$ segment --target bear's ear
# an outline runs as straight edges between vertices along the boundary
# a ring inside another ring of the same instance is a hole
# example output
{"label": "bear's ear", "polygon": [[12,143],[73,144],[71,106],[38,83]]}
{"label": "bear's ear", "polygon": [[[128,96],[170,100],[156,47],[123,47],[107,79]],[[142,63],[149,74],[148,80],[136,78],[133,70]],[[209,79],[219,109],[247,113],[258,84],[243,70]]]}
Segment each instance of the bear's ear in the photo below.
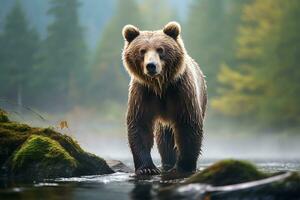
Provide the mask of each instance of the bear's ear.
{"label": "bear's ear", "polygon": [[163,30],[164,33],[169,36],[176,40],[179,35],[181,31],[181,29],[180,24],[174,21],[172,22],[170,22],[166,25],[165,26]]}
{"label": "bear's ear", "polygon": [[130,43],[132,41],[140,34],[140,32],[138,28],[132,25],[125,25],[122,31],[122,36],[123,34],[124,39]]}

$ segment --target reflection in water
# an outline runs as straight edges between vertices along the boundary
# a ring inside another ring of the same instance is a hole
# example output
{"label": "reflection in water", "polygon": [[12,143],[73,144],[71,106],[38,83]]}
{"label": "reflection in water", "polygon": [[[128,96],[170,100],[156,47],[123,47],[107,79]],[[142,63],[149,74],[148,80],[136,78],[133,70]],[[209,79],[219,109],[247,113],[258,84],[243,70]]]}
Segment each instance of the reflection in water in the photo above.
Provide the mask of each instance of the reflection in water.
{"label": "reflection in water", "polygon": [[145,184],[136,184],[134,188],[130,193],[130,196],[132,200],[141,200],[141,199],[145,200],[149,200],[153,199],[152,196],[151,191],[152,193],[152,183],[147,183]]}
{"label": "reflection in water", "polygon": [[[163,196],[157,196],[158,190],[182,180],[182,177],[177,177],[174,181],[174,177],[162,176],[147,176],[138,178],[129,173],[116,173],[114,174],[99,176],[89,176],[55,179],[40,183],[39,182],[33,183],[15,182],[11,180],[6,180],[0,179],[0,200],[34,199],[51,200],[66,200],[70,199],[79,200],[97,200],[101,199],[105,200],[109,199],[116,200],[136,200],[140,199],[144,200],[157,199],[165,199]],[[300,164],[299,160],[287,161],[276,161],[271,160],[267,161],[254,161],[262,170],[271,172],[284,170],[291,171],[296,171],[300,169]],[[198,189],[194,194],[191,192],[197,190],[190,190],[189,199],[200,199],[202,196]],[[216,160],[201,160],[199,167],[202,169]],[[212,199],[218,199],[218,196],[212,196]],[[227,198],[231,199],[233,194]],[[171,199],[168,194],[167,199]]]}
{"label": "reflection in water", "polygon": [[10,188],[10,189],[3,191],[0,188],[0,199],[10,200],[23,199],[27,200],[28,199],[62,199],[62,197],[65,199],[72,199],[72,192],[75,188],[71,186],[65,187],[54,187],[48,187],[50,186],[44,187],[34,187],[31,185],[22,185],[22,186]]}

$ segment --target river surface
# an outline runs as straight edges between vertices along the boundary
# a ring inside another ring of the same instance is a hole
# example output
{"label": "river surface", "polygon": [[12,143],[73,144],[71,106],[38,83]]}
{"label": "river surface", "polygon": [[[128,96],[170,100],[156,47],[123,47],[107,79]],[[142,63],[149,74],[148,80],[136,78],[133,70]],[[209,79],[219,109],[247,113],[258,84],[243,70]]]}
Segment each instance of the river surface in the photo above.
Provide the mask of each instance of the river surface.
{"label": "river surface", "polygon": [[[142,179],[135,178],[134,174],[118,172],[110,175],[90,176],[67,178],[62,178],[51,180],[46,180],[43,182],[32,182],[28,183],[16,182],[9,180],[0,180],[0,199],[6,200],[21,199],[62,200],[62,199],[89,200],[99,199],[108,200],[110,199],[115,200],[124,200],[129,199],[133,200],[142,199],[142,200],[159,199],[157,195],[158,190],[173,183],[182,181],[182,179],[169,180],[165,180],[160,176],[147,177]],[[300,171],[300,160],[250,160],[257,165],[259,169],[269,172],[286,171]],[[203,160],[200,160],[198,166],[200,170],[208,166],[218,160],[207,159]],[[130,160],[126,160],[123,162],[132,167]]]}

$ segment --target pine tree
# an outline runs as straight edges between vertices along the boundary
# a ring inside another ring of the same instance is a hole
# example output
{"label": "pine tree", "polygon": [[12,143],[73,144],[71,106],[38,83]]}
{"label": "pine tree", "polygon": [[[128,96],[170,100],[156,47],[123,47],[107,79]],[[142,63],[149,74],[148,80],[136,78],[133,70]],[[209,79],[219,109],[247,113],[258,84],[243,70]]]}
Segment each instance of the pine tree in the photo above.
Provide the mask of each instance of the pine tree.
{"label": "pine tree", "polygon": [[77,101],[80,96],[80,91],[84,85],[83,80],[85,76],[87,68],[86,58],[87,54],[87,50],[84,38],[84,30],[80,23],[78,13],[78,8],[81,4],[76,0],[50,0],[50,8],[47,13],[53,17],[53,22],[48,27],[48,34],[44,44],[43,52],[41,58],[42,62],[39,69],[42,75],[40,84],[41,88],[42,97],[49,102],[51,102],[59,109],[59,105],[66,107],[70,107],[74,101]]}
{"label": "pine tree", "polygon": [[140,13],[139,12],[139,8],[135,0],[119,0],[117,3],[115,14],[112,18],[108,23],[104,31],[101,36],[97,49],[94,61],[92,68],[92,85],[90,86],[90,90],[97,91],[102,91],[98,93],[91,92],[95,94],[94,98],[98,103],[113,102],[125,102],[127,94],[129,78],[123,67],[121,59],[121,54],[124,43],[123,38],[121,34],[122,28],[127,24],[132,24],[136,26],[141,27],[142,22]]}
{"label": "pine tree", "polygon": [[16,2],[9,14],[7,15],[3,32],[0,37],[0,42],[1,46],[0,53],[0,86],[1,84],[0,90],[1,96],[17,102],[21,105],[23,104],[23,101],[27,102],[31,100],[30,91],[30,80],[35,77],[32,73],[34,63],[35,64],[36,60],[35,56],[38,50],[39,45],[38,36],[35,30],[31,29],[28,24],[25,14],[22,9],[20,2],[16,0]]}

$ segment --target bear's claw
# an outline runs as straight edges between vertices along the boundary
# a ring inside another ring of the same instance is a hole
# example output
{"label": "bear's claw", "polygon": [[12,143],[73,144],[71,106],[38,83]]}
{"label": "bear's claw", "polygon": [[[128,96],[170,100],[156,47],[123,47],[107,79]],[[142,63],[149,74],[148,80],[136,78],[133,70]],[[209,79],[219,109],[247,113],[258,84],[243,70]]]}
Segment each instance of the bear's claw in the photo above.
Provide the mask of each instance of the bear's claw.
{"label": "bear's claw", "polygon": [[157,168],[144,168],[136,170],[136,175],[157,175],[161,173],[159,169]]}

